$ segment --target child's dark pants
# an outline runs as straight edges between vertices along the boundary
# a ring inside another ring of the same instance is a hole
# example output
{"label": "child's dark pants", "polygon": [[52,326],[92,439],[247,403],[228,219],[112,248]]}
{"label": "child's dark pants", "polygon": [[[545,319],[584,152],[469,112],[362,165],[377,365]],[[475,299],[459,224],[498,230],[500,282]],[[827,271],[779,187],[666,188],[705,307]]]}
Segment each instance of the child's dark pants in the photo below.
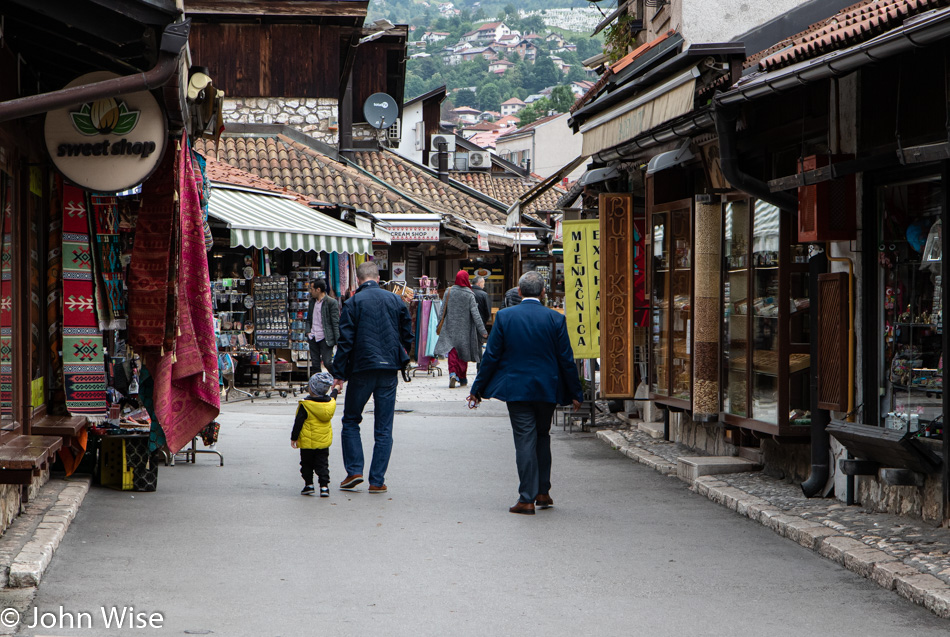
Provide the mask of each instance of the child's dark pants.
{"label": "child's dark pants", "polygon": [[300,449],[300,458],[301,474],[306,484],[313,485],[313,477],[316,472],[320,486],[329,486],[329,448],[323,449]]}

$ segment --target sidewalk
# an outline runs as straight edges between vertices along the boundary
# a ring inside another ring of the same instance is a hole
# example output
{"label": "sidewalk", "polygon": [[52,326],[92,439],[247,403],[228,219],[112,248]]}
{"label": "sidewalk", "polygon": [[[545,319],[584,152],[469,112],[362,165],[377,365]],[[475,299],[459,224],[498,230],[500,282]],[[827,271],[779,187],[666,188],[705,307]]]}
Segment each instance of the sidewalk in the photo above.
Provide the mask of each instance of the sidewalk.
{"label": "sidewalk", "polygon": [[[950,530],[931,526],[914,519],[869,512],[858,506],[849,507],[835,499],[805,498],[799,486],[770,477],[759,471],[699,477],[691,483],[691,490],[742,515],[878,584],[926,608],[942,618],[950,618]],[[696,451],[677,443],[655,439],[635,426],[621,429],[618,425],[596,432],[599,438],[630,458],[668,476],[677,476],[678,457],[698,455]]]}

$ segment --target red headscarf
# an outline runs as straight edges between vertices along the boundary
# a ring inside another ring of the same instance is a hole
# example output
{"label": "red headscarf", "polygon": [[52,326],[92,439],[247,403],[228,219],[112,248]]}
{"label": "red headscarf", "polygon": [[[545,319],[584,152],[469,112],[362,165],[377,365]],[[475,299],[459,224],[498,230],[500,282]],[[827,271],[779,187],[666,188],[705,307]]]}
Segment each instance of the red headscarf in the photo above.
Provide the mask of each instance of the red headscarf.
{"label": "red headscarf", "polygon": [[455,280],[455,285],[471,288],[471,286],[469,278],[469,274],[464,270],[460,270],[457,274]]}

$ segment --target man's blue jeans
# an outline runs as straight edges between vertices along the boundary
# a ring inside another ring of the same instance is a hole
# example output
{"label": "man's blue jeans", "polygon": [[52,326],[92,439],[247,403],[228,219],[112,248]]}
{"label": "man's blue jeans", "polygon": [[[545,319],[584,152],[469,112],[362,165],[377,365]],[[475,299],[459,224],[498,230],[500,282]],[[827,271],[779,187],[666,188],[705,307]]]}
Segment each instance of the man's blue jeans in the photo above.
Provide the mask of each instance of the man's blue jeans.
{"label": "man's blue jeans", "polygon": [[382,486],[390,459],[393,441],[392,431],[398,376],[397,370],[369,370],[353,374],[349,380],[345,397],[341,436],[343,459],[347,475],[363,474],[364,464],[364,457],[360,431],[363,410],[371,395],[374,397],[374,437],[375,441],[368,479],[371,486]]}
{"label": "man's blue jeans", "polygon": [[552,465],[550,430],[556,404],[533,401],[516,401],[507,403],[516,451],[516,462],[520,481],[519,488],[519,501],[533,503],[539,494],[548,494],[551,486],[550,479]]}

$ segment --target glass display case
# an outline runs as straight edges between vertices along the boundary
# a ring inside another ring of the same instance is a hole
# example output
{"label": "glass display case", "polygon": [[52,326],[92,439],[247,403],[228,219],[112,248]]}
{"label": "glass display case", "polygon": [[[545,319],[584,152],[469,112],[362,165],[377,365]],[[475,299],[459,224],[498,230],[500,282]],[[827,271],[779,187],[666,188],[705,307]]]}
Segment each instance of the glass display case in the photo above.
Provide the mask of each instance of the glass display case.
{"label": "glass display case", "polygon": [[807,253],[804,245],[794,243],[794,217],[765,202],[746,199],[730,199],[724,203],[723,214],[724,231],[723,330],[723,409],[725,422],[780,435],[796,433],[793,427],[810,424],[809,383],[807,371],[810,367],[808,321],[809,306]]}
{"label": "glass display case", "polygon": [[881,424],[890,429],[927,435],[941,426],[943,387],[943,337],[941,288],[942,258],[941,185],[938,177],[880,187],[878,199],[882,208],[878,230],[879,256],[878,293],[882,301],[878,311],[883,333],[880,356],[882,363],[880,373],[881,400],[878,415]]}
{"label": "glass display case", "polygon": [[651,217],[651,267],[650,300],[651,340],[650,351],[653,363],[650,367],[650,383],[651,399],[664,404],[688,409],[691,403],[692,295],[692,266],[693,244],[691,200],[653,206]]}

